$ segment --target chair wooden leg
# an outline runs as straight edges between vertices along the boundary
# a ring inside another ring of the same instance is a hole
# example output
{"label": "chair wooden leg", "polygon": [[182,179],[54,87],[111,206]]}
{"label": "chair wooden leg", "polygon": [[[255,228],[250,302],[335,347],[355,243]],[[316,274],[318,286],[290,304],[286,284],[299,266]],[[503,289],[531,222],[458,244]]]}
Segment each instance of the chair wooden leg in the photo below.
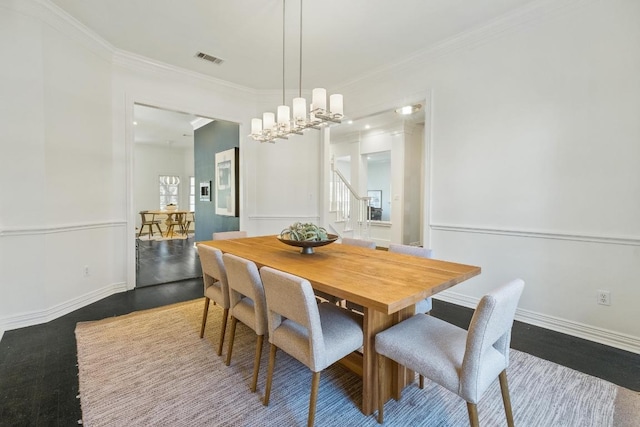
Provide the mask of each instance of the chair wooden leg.
{"label": "chair wooden leg", "polygon": [[210,299],[211,298],[205,297],[205,304],[204,309],[200,334],[200,338],[203,338],[206,323]]}
{"label": "chair wooden leg", "polygon": [[479,422],[478,417],[477,408],[476,404],[471,403],[467,402],[468,414],[469,414],[470,426],[473,427],[479,427]]}
{"label": "chair wooden leg", "polygon": [[237,323],[237,319],[232,315],[231,318],[229,346],[228,348],[228,352],[225,364],[229,367],[231,359],[235,335],[235,332]]}
{"label": "chair wooden leg", "polygon": [[251,392],[255,392],[257,388],[257,384],[260,365],[260,362],[263,345],[264,335],[258,335],[256,343],[256,350],[254,362],[254,369],[251,387]]}
{"label": "chair wooden leg", "polygon": [[270,348],[270,352],[268,368],[266,385],[265,390],[265,396],[263,402],[264,406],[268,406],[269,402],[273,373],[275,367],[275,363],[277,347],[275,345],[271,344]]}
{"label": "chair wooden leg", "polygon": [[220,339],[218,348],[217,352],[217,355],[220,356],[222,352],[225,335],[228,316],[229,309],[224,309],[223,311],[222,326],[221,324]]}
{"label": "chair wooden leg", "polygon": [[506,370],[503,370],[499,375],[500,386],[505,410],[507,421],[509,427],[514,427],[514,423],[512,409],[510,400]]}
{"label": "chair wooden leg", "polygon": [[316,408],[318,391],[321,373],[322,372],[313,372],[311,390],[309,408],[308,423],[308,427],[312,427],[314,424]]}
{"label": "chair wooden leg", "polygon": [[419,377],[419,387],[420,389],[424,389],[424,376],[420,374]]}
{"label": "chair wooden leg", "polygon": [[385,373],[385,357],[380,354],[377,354],[377,358],[378,376],[377,380],[378,384],[378,391],[377,395],[378,405],[378,409],[377,422],[381,424],[384,422],[384,401],[383,394],[385,383],[384,385]]}
{"label": "chair wooden leg", "polygon": [[[162,235],[162,231],[159,224],[157,223],[155,223],[156,226],[160,235],[161,237]],[[151,225],[150,228],[152,229]]]}

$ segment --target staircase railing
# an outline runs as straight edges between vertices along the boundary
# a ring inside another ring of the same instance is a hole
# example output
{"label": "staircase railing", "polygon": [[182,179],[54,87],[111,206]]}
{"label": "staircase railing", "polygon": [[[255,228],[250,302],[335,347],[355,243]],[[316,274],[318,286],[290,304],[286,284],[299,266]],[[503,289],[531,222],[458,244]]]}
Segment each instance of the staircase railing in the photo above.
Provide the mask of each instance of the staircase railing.
{"label": "staircase railing", "polygon": [[371,198],[366,196],[360,196],[340,171],[336,169],[332,158],[331,165],[330,196],[330,211],[336,213],[336,223],[344,223],[343,234],[349,234],[353,237],[370,238],[370,211],[369,207]]}

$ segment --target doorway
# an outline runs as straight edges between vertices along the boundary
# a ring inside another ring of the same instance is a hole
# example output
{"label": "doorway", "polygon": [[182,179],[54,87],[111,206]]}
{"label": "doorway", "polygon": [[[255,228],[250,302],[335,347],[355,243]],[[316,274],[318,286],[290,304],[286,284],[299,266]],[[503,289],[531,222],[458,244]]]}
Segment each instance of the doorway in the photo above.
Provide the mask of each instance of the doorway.
{"label": "doorway", "polygon": [[[168,233],[168,216],[152,212],[164,212],[168,205],[173,205],[181,211],[193,212],[195,201],[194,146],[194,130],[198,127],[213,121],[190,114],[135,103],[133,114],[134,145],[133,150],[133,204],[136,215],[136,287],[142,287],[201,277],[201,268],[195,245],[195,222],[192,217],[180,216],[185,222],[174,227],[174,233]],[[152,213],[145,215],[158,225],[142,227],[142,211]]]}

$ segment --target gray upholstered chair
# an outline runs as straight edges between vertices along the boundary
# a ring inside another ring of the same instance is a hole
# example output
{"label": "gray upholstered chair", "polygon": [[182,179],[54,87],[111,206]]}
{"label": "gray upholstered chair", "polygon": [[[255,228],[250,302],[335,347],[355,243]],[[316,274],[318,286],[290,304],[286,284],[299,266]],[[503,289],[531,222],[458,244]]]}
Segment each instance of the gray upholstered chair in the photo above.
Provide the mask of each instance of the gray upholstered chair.
{"label": "gray upholstered chair", "polygon": [[346,237],[342,237],[341,240],[342,244],[367,248],[372,249],[376,249],[376,243],[373,241],[363,239],[359,239]]}
{"label": "gray upholstered chair", "polygon": [[246,231],[229,231],[225,232],[214,232],[212,235],[212,240],[221,240],[232,239],[248,237]]}
{"label": "gray upholstered chair", "polygon": [[266,304],[264,290],[258,269],[254,262],[231,254],[225,253],[222,258],[227,272],[227,280],[229,287],[231,323],[229,346],[225,365],[230,366],[237,322],[240,321],[253,330],[257,336],[253,377],[251,385],[251,391],[256,392],[259,369],[264,337],[267,332]]}
{"label": "gray upholstered chair", "polygon": [[[420,257],[425,258],[432,258],[433,254],[432,249],[425,248],[416,246],[405,245],[401,244],[389,244],[388,250],[389,252],[398,253]],[[426,313],[431,311],[432,307],[432,298],[427,298],[423,300],[418,302],[415,307],[415,313]]]}
{"label": "gray upholstered chair", "polygon": [[329,303],[317,304],[310,283],[305,279],[267,267],[262,267],[260,271],[265,291],[267,303],[270,349],[270,354],[265,392],[264,405],[268,405],[269,401],[277,348],[281,349],[305,365],[313,372],[310,397],[308,421],[309,427],[314,424],[316,404],[321,371],[343,357],[359,349],[363,344],[362,319],[345,309]]}
{"label": "gray upholstered chair", "polygon": [[217,354],[221,356],[225,334],[228,315],[230,306],[230,302],[226,271],[223,261],[222,252],[218,249],[198,243],[197,248],[201,264],[203,276],[205,303],[200,334],[200,338],[203,338],[208,312],[210,300],[222,307],[223,311],[219,342]]}
{"label": "gray upholstered chair", "polygon": [[[478,426],[477,404],[485,391],[498,377],[500,383],[508,426],[513,426],[513,418],[509,395],[506,372],[509,362],[509,350],[513,320],[519,299],[524,287],[524,281],[516,279],[484,296],[479,303],[472,318],[468,331],[431,316],[418,314],[376,335],[375,348],[378,355],[378,383],[381,388],[380,380],[385,378],[384,369],[384,356],[404,366],[421,374],[460,396],[466,401],[471,426]],[[383,401],[380,389],[378,395],[378,422],[383,423]]]}

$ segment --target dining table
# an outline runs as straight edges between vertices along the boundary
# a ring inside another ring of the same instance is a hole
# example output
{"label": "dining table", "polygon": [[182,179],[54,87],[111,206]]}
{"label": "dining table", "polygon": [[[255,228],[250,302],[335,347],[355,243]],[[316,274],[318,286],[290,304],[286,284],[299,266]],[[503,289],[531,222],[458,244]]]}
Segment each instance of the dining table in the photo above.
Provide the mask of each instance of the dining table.
{"label": "dining table", "polygon": [[191,211],[180,210],[176,209],[172,210],[167,209],[165,210],[150,210],[146,212],[156,215],[166,215],[165,223],[167,226],[167,230],[164,237],[169,237],[169,234],[173,234],[173,229],[168,225],[174,221],[174,216],[177,218],[183,217],[187,214],[191,213]]}
{"label": "dining table", "polygon": [[[267,266],[307,279],[315,290],[355,303],[362,306],[364,342],[361,352],[355,352],[339,362],[362,377],[362,397],[361,410],[367,416],[377,408],[377,371],[374,335],[414,315],[415,304],[421,300],[434,295],[481,273],[480,267],[441,260],[424,258],[374,249],[365,248],[337,243],[315,248],[312,254],[302,253],[300,249],[280,242],[277,235],[270,235],[226,240],[204,241],[198,243],[218,248],[224,253],[229,253],[253,261],[258,267]],[[384,371],[386,376],[383,401],[393,398],[399,399],[403,389],[415,381],[415,373],[388,359]]]}

